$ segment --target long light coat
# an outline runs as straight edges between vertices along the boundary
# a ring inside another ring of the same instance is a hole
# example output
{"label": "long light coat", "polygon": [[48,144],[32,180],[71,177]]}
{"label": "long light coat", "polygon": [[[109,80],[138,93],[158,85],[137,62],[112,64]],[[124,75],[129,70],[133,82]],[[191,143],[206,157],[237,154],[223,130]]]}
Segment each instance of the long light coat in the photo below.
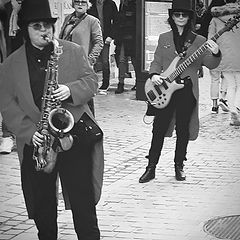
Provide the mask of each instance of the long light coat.
{"label": "long light coat", "polygon": [[[198,71],[202,64],[210,69],[216,68],[221,60],[221,57],[214,57],[211,52],[207,50],[194,62],[182,73],[181,77],[183,78],[189,75],[194,86],[192,88],[195,99],[196,98],[197,102],[196,106],[194,110],[191,118],[189,127],[190,133],[189,140],[194,140],[197,138],[199,130],[199,119],[198,114],[199,94]],[[155,73],[160,74],[166,71],[171,63],[177,55],[173,38],[173,31],[168,32],[164,33],[159,36],[158,45],[154,55],[154,59],[151,64],[149,72],[151,74]],[[197,35],[195,39],[188,49],[186,57],[178,62],[180,63],[183,61],[201,46],[206,40],[203,36]],[[175,124],[175,113],[168,128],[166,135],[168,137],[172,136]]]}
{"label": "long light coat", "polygon": [[[216,40],[222,53],[222,59],[219,65],[216,70],[221,71],[233,72],[240,71],[240,28],[233,27],[233,29],[225,32]],[[236,15],[236,13],[240,14],[240,5],[232,3],[219,7],[214,7],[211,13],[217,17],[213,17],[210,23],[209,28],[208,39],[212,38],[218,31],[224,28],[226,23]],[[226,13],[227,8],[230,10]]]}
{"label": "long light coat", "polygon": [[[76,26],[72,32],[72,39],[71,41],[83,46],[84,49],[89,59],[90,63],[94,63],[100,54],[104,44],[103,43],[102,31],[101,29],[100,22],[96,17],[86,14],[86,17]],[[60,39],[64,38],[63,37],[64,31],[69,21],[75,13],[73,13],[66,16],[59,35]]]}
{"label": "long light coat", "polygon": [[[17,151],[21,165],[23,158],[23,148],[25,144],[31,144],[31,140],[33,135],[36,130],[36,125],[40,119],[40,112],[36,105],[35,105],[30,85],[25,46],[24,45],[6,59],[0,69],[0,110],[4,118],[8,128],[16,135]],[[82,47],[70,42],[59,40],[59,44],[63,46],[63,53],[60,57],[58,71],[59,75],[58,79],[59,83],[67,85],[71,91],[72,103],[63,102],[61,106],[68,110],[73,114],[75,123],[79,120],[84,112],[85,112],[95,121],[87,103],[97,92],[98,82],[97,76],[89,65],[86,55]],[[101,193],[103,178],[104,157],[103,156],[103,142],[101,141],[95,145],[93,152],[93,181],[95,197],[95,203],[99,201]],[[33,207],[28,197],[26,200],[27,209],[30,217],[31,217]],[[69,209],[70,207],[67,194],[63,185],[63,192],[66,208]],[[31,182],[29,188],[25,190],[31,195]]]}

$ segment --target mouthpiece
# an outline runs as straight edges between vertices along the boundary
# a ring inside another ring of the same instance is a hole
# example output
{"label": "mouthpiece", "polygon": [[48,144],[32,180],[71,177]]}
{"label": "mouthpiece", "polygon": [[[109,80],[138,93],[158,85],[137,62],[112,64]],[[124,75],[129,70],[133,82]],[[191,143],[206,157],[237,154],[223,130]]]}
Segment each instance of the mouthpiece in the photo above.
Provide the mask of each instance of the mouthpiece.
{"label": "mouthpiece", "polygon": [[51,40],[49,36],[47,35],[43,35],[42,38],[48,42],[51,42]]}

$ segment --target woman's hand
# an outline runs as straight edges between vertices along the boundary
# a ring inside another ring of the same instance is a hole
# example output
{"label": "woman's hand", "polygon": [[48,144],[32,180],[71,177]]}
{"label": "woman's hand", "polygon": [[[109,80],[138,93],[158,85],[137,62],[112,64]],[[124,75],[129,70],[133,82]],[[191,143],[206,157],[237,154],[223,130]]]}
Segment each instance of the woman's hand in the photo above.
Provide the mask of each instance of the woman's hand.
{"label": "woman's hand", "polygon": [[38,146],[42,146],[40,145],[44,142],[43,141],[44,136],[40,133],[37,131],[33,134],[32,138],[32,142],[35,147]]}
{"label": "woman's hand", "polygon": [[151,79],[153,83],[157,85],[161,85],[163,83],[163,79],[159,76],[161,75],[153,75]]}
{"label": "woman's hand", "polygon": [[207,42],[207,46],[210,51],[214,54],[218,54],[219,50],[219,47],[217,43],[216,43],[212,40],[208,40]]}
{"label": "woman's hand", "polygon": [[57,100],[63,101],[67,99],[71,94],[70,89],[69,90],[68,86],[61,84],[57,85],[59,86],[58,89],[54,90],[53,93],[53,98]]}
{"label": "woman's hand", "polygon": [[105,41],[105,44],[110,45],[113,39],[111,37],[107,37]]}

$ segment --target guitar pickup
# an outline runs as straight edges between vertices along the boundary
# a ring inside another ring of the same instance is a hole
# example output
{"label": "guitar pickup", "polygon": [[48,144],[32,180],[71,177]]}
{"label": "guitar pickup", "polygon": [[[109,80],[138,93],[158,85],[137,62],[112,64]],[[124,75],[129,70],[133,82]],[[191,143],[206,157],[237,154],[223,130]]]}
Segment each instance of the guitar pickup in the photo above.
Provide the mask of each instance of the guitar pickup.
{"label": "guitar pickup", "polygon": [[151,101],[154,101],[156,98],[156,96],[152,90],[151,89],[148,93],[147,91],[147,94]]}
{"label": "guitar pickup", "polygon": [[158,85],[154,85],[154,87],[158,94],[161,95],[162,93],[162,92],[159,86]]}
{"label": "guitar pickup", "polygon": [[165,89],[166,91],[168,88],[168,86],[164,80],[162,83],[162,85]]}

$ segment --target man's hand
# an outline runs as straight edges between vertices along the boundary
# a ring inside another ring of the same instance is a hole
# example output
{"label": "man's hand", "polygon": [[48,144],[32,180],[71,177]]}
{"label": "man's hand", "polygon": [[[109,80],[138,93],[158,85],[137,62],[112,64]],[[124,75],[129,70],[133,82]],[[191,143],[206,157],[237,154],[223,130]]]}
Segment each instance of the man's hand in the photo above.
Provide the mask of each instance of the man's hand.
{"label": "man's hand", "polygon": [[153,75],[151,79],[153,83],[157,85],[161,85],[163,83],[163,79],[159,76],[161,75]]}
{"label": "man's hand", "polygon": [[70,89],[69,90],[68,86],[61,84],[57,85],[59,86],[58,89],[54,90],[53,93],[53,98],[57,100],[63,101],[67,99],[71,94]]}
{"label": "man's hand", "polygon": [[113,39],[111,37],[107,37],[105,41],[105,44],[109,44],[107,45],[111,44],[111,43]]}
{"label": "man's hand", "polygon": [[35,147],[38,146],[40,147],[43,142],[43,140],[44,136],[40,133],[37,131],[33,134],[32,138],[32,142]]}
{"label": "man's hand", "polygon": [[214,54],[218,54],[219,50],[219,47],[217,43],[216,43],[212,40],[208,40],[207,42],[207,46],[210,51]]}

